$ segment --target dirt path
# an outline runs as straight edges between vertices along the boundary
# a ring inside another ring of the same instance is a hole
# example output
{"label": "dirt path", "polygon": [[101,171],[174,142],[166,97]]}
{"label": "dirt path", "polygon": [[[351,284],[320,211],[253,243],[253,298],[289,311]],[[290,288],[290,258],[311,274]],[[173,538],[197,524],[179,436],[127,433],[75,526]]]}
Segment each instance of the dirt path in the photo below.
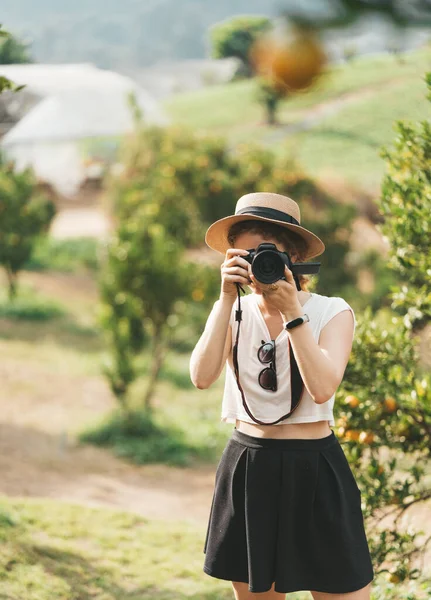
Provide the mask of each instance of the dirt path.
{"label": "dirt path", "polygon": [[0,493],[12,496],[46,497],[93,506],[109,506],[135,512],[149,518],[181,519],[204,525],[209,513],[214,475],[214,468],[183,469],[158,465],[134,466],[115,458],[107,451],[89,446],[79,447],[67,445],[63,436],[48,435],[36,429],[0,423]]}
{"label": "dirt path", "polygon": [[50,231],[53,238],[60,239],[75,237],[95,237],[101,239],[106,238],[109,234],[111,230],[111,224],[105,211],[99,206],[84,206],[74,207],[73,206],[66,208],[61,208],[58,212],[53,220]]}
{"label": "dirt path", "polygon": [[[92,360],[90,349],[82,353],[73,348],[67,337],[63,338],[48,325],[27,325],[0,320],[0,382],[0,493],[12,496],[28,496],[47,497],[99,506],[112,506],[137,512],[149,518],[182,519],[204,524],[209,514],[215,471],[214,467],[186,469],[157,465],[135,466],[113,456],[109,450],[77,445],[75,434],[89,423],[98,421],[113,408],[115,403],[102,375],[93,375],[95,368],[86,364]],[[98,296],[96,282],[86,275],[35,273],[22,273],[20,280],[47,296],[57,299],[75,314],[79,312],[81,319],[90,317]]]}
{"label": "dirt path", "polygon": [[[184,469],[160,465],[136,466],[113,456],[109,450],[77,445],[75,433],[91,422],[98,421],[114,407],[114,401],[103,377],[85,374],[85,365],[73,364],[73,373],[69,369],[71,359],[64,352],[64,359],[53,365],[50,361],[56,351],[63,355],[61,348],[50,348],[50,341],[35,342],[33,356],[22,354],[28,351],[29,343],[19,341],[5,341],[0,339],[0,379],[2,386],[0,397],[0,493],[12,496],[28,496],[47,497],[93,505],[114,506],[139,513],[149,518],[182,519],[204,524],[209,514],[215,470],[214,466]],[[76,374],[82,367],[84,372]]]}

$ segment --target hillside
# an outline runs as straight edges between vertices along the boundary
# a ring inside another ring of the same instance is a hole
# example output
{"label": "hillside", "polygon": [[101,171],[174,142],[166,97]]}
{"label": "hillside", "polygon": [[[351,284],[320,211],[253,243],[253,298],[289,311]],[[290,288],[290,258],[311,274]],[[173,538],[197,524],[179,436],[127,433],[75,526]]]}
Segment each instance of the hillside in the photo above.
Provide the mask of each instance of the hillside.
{"label": "hillside", "polygon": [[394,138],[393,123],[399,119],[425,119],[430,117],[423,74],[431,68],[431,49],[425,48],[403,55],[401,60],[387,54],[358,58],[347,64],[334,66],[316,87],[283,103],[279,112],[280,126],[270,127],[265,124],[263,110],[255,101],[256,81],[241,81],[225,85],[209,87],[197,92],[175,95],[164,104],[175,123],[216,134],[227,135],[233,144],[254,141],[260,142],[278,151],[288,149],[313,176],[340,177],[365,189],[376,189],[384,171],[384,163],[379,156],[380,146],[391,143]]}

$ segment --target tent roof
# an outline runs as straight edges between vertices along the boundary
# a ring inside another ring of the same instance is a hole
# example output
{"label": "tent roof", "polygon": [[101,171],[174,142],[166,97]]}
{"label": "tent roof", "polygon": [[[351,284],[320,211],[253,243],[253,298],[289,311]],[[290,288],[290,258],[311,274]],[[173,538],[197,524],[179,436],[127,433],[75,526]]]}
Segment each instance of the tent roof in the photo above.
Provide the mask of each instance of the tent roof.
{"label": "tent roof", "polygon": [[90,65],[39,65],[0,65],[0,74],[12,79],[15,83],[26,85],[28,90],[40,96],[42,100],[23,117],[3,138],[2,145],[42,141],[69,140],[89,137],[119,135],[133,129],[132,113],[128,101],[129,92],[133,92],[146,122],[165,124],[167,120],[155,99],[146,91],[129,78],[111,71],[106,71]]}

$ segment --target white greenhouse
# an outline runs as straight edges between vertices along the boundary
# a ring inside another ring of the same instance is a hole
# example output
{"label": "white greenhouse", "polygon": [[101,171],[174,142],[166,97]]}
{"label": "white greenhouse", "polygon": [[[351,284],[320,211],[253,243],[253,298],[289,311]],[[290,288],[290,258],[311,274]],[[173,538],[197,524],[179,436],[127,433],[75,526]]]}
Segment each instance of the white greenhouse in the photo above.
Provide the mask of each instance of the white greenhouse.
{"label": "white greenhouse", "polygon": [[0,140],[0,146],[6,157],[14,160],[18,169],[31,166],[40,180],[49,184],[61,195],[72,198],[89,175],[89,169],[94,168],[85,158],[82,145],[94,141],[102,145],[104,140],[108,143],[133,129],[133,118],[128,95],[133,94],[142,113],[144,122],[163,125],[168,122],[157,102],[149,93],[127,77],[111,71],[103,70],[89,64],[74,64],[52,65],[28,64],[23,65],[0,65],[0,75],[7,77],[19,85],[26,85],[23,90],[14,94],[9,92],[6,98],[8,119],[15,122]]}

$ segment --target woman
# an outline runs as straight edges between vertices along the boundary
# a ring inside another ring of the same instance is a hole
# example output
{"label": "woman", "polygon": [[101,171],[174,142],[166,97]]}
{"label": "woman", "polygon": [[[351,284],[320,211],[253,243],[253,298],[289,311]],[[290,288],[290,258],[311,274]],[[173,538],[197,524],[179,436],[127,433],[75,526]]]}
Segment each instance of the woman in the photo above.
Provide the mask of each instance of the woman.
{"label": "woman", "polygon": [[[221,270],[221,292],[190,359],[190,376],[196,388],[205,389],[217,380],[226,364],[226,377],[221,420],[236,423],[216,470],[214,493],[204,548],[205,558],[204,571],[214,577],[231,581],[236,599],[282,600],[288,592],[309,590],[315,600],[369,600],[374,573],[364,528],[360,492],[343,451],[332,429],[334,394],[341,381],[350,355],[356,322],[352,308],[341,297],[330,297],[297,289],[291,270],[286,266],[283,280],[267,285],[257,281],[245,256],[264,242],[274,243],[279,251],[288,253],[293,262],[302,262],[323,253],[325,246],[317,236],[300,225],[299,205],[288,197],[269,193],[246,194],[237,202],[235,214],[213,223],[206,233],[206,245],[226,255]],[[237,307],[238,286],[249,286],[251,293],[241,298],[242,318],[235,363],[232,350],[238,334]],[[292,374],[295,368],[298,374],[302,392],[299,401],[294,403]]]}

